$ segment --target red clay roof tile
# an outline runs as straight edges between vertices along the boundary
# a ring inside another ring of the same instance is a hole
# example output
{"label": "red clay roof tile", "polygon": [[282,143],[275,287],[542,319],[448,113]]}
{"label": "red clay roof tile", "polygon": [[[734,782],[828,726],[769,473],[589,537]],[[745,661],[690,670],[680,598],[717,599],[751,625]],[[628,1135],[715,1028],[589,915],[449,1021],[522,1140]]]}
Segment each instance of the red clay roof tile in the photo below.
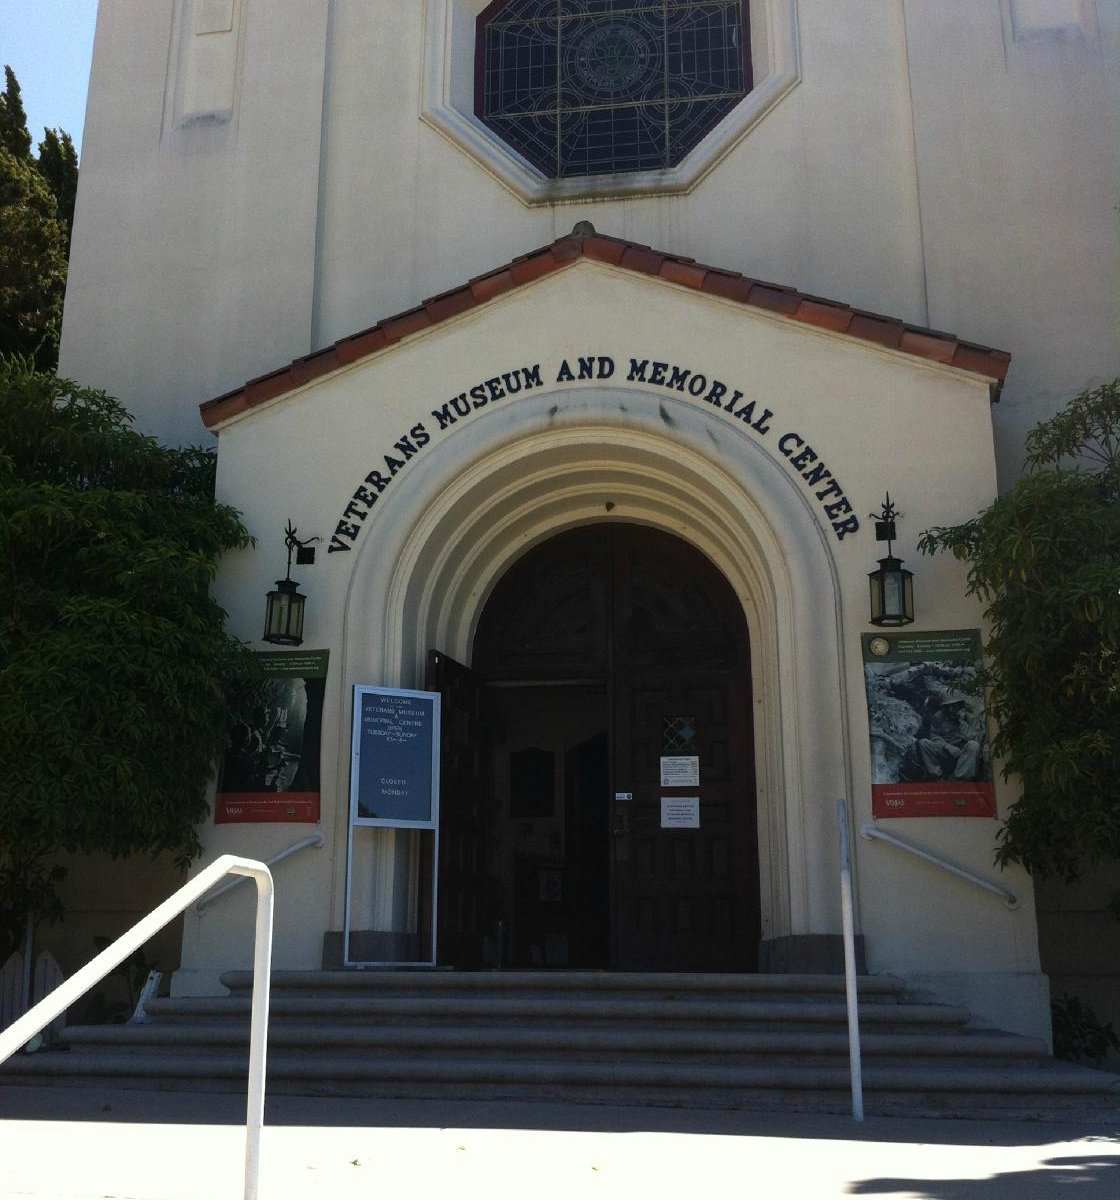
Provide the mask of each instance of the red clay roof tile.
{"label": "red clay roof tile", "polygon": [[751,279],[738,273],[696,263],[690,258],[658,252],[646,246],[597,233],[583,222],[573,232],[502,267],[430,299],[418,307],[396,315],[339,342],[201,405],[203,420],[209,429],[251,408],[278,397],[336,369],[369,356],[402,339],[422,331],[567,266],[581,257],[611,264],[752,307],[788,316],[805,323],[977,374],[992,381],[992,400],[996,400],[1011,359],[1006,352],[962,341],[954,335],[908,325],[896,319],[855,309],[841,303],[799,292],[792,288]]}
{"label": "red clay roof tile", "polygon": [[517,286],[508,267],[501,270],[477,277],[470,282],[470,289],[477,303],[481,304]]}
{"label": "red clay roof tile", "polygon": [[426,309],[421,306],[396,315],[380,323],[380,327],[390,341],[397,341],[428,328],[434,323]]}
{"label": "red clay roof tile", "polygon": [[931,335],[922,330],[906,326],[898,347],[903,351],[943,363],[951,363],[957,346],[956,340],[946,340],[943,335]]}
{"label": "red clay roof tile", "polygon": [[691,260],[678,260],[667,256],[662,262],[660,269],[661,278],[698,290],[703,290],[704,278],[708,272],[706,268],[696,264]]}
{"label": "red clay roof tile", "polygon": [[347,365],[359,359],[375,353],[390,344],[390,340],[380,326],[375,327],[354,335],[337,343],[336,348],[341,362]]}
{"label": "red clay roof tile", "polygon": [[845,306],[817,299],[804,298],[792,314],[793,318],[802,322],[837,332],[846,332],[854,317],[852,311]]}
{"label": "red clay roof tile", "polygon": [[625,249],[619,264],[624,268],[650,275],[658,275],[663,263],[668,256],[657,253],[648,247],[633,244]]}
{"label": "red clay roof tile", "polygon": [[510,266],[510,272],[516,284],[523,285],[530,283],[556,270],[559,265],[547,249],[514,261]]}
{"label": "red clay roof tile", "polygon": [[477,301],[468,285],[427,300],[423,303],[433,324],[450,319],[477,306]]}

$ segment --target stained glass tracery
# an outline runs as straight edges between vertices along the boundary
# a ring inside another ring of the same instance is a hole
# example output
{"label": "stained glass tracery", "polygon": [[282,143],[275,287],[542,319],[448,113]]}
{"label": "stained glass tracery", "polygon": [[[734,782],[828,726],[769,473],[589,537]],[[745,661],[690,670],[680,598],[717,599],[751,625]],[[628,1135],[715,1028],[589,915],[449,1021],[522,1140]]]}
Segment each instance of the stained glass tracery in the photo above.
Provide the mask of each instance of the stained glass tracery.
{"label": "stained glass tracery", "polygon": [[653,170],[675,166],[751,89],[747,0],[496,0],[478,17],[476,110],[488,126],[546,175],[553,178]]}

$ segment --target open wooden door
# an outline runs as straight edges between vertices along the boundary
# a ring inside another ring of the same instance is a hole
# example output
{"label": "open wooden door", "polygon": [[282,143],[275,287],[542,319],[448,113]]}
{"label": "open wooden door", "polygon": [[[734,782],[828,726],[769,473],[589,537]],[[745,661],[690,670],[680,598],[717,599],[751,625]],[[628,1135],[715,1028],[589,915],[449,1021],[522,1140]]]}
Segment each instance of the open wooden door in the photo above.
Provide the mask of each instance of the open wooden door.
{"label": "open wooden door", "polygon": [[484,715],[484,688],[476,673],[439,651],[429,651],[425,688],[440,693],[442,699],[441,778],[437,945],[437,961],[442,965],[469,968],[483,966],[483,938],[495,932],[494,896],[484,835],[484,818],[489,757]]}

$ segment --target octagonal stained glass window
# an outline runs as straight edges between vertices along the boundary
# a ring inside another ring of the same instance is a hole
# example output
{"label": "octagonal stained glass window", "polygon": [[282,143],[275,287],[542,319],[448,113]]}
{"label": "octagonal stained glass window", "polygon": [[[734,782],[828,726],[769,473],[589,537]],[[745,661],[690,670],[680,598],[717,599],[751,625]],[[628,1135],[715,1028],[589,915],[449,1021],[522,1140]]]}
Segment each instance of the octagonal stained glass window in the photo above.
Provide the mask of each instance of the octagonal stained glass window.
{"label": "octagonal stained glass window", "polygon": [[550,178],[661,170],[675,166],[750,92],[752,81],[749,47],[748,0],[496,0],[477,17],[476,113],[500,138]]}

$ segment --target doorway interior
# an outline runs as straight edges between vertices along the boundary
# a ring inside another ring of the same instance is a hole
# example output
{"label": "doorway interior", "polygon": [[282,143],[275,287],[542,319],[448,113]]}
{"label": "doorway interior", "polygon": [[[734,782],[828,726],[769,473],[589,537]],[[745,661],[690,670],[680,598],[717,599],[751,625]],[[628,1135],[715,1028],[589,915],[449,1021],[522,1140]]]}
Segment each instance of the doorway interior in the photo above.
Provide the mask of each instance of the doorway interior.
{"label": "doorway interior", "polygon": [[650,970],[755,970],[760,910],[748,635],[741,606],[723,574],[697,549],[667,533],[637,524],[606,522],[577,527],[539,543],[512,565],[492,592],[478,623],[470,672],[435,653],[441,667],[428,682],[446,696],[440,880],[441,960],[449,965]]}

